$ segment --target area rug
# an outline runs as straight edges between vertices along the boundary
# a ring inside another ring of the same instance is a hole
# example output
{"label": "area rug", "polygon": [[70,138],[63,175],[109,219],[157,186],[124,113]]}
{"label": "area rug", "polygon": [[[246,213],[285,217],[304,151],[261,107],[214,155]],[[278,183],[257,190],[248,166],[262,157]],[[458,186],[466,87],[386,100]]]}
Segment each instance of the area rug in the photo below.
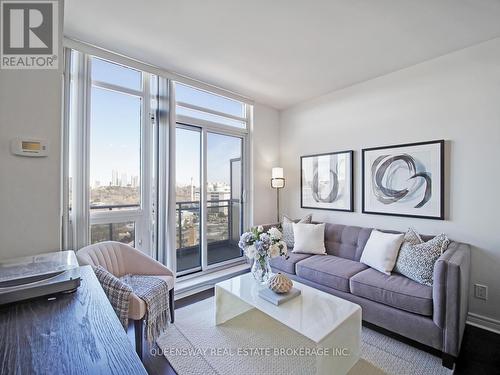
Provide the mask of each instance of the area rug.
{"label": "area rug", "polygon": [[[315,356],[304,355],[304,348],[312,347],[312,342],[293,332],[283,325],[271,320],[258,311],[252,310],[233,319],[219,326],[214,325],[214,297],[176,310],[176,322],[157,340],[158,348],[153,350],[152,355],[164,355],[179,375],[254,375],[258,374],[281,375],[309,375],[314,373]],[[440,358],[388,337],[363,326],[362,333],[361,358],[348,374],[354,375],[397,374],[452,374],[450,370],[442,367]],[[277,356],[274,348],[286,348]]]}

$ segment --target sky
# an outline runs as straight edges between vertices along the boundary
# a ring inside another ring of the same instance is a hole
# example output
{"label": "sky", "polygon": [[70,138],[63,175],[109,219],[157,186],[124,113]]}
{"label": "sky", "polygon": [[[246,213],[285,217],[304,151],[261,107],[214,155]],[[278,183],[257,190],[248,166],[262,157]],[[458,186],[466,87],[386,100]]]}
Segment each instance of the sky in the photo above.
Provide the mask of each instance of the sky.
{"label": "sky", "polygon": [[111,180],[112,170],[116,170],[120,173],[126,173],[128,177],[140,175],[140,138],[141,98],[94,87],[92,93],[91,125],[90,134],[90,182],[100,181],[101,185],[107,185]]}
{"label": "sky", "polygon": [[[176,179],[178,185],[189,185],[192,177],[195,186],[199,187],[200,183],[201,151],[201,133],[198,131],[182,129],[178,128],[176,132]],[[241,157],[241,139],[234,137],[211,133],[207,133],[207,182],[218,182],[230,183],[230,159]]]}
{"label": "sky", "polygon": [[[118,171],[119,175],[126,174],[128,179],[140,175],[140,144],[141,98],[131,95],[93,87],[91,100],[90,171],[90,182],[99,181],[101,185],[107,185],[111,180],[113,170]],[[207,138],[207,182],[229,182],[230,170],[230,159],[241,157],[241,138],[208,133]],[[178,129],[176,133],[176,154],[177,184],[189,185],[192,177],[195,184],[199,187],[200,165],[200,132]],[[178,84],[176,91],[177,100],[186,102],[210,109],[243,117],[243,106],[236,101],[210,94]],[[97,59],[92,59],[92,79],[115,84],[137,90],[141,90],[141,72],[126,68]],[[199,117],[217,121],[222,119],[207,115]],[[226,125],[240,126],[237,121],[229,120]]]}

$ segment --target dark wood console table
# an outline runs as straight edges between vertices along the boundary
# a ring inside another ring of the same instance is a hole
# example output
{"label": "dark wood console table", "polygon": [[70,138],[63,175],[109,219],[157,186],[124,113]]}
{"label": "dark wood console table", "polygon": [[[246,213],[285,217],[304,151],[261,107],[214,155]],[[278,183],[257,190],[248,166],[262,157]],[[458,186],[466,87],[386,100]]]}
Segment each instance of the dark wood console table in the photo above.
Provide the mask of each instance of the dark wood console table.
{"label": "dark wood console table", "polygon": [[0,307],[0,374],[147,374],[145,370],[90,266],[81,267],[81,285],[76,292],[64,295],[57,295],[55,300],[41,299]]}

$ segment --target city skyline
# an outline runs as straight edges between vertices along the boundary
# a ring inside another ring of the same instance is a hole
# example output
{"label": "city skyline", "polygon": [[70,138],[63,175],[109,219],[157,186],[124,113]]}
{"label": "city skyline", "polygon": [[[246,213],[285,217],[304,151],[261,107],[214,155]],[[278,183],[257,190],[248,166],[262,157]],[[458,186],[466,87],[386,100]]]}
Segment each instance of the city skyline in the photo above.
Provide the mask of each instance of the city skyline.
{"label": "city skyline", "polygon": [[[125,173],[118,170],[111,170],[111,177],[103,180],[95,180],[91,182],[91,187],[95,188],[105,186],[136,187],[140,187],[140,176],[135,175],[129,176]],[[207,181],[207,191],[216,191],[212,188],[217,185],[226,187],[230,188],[230,183],[223,181]],[[185,187],[194,186],[199,189],[198,185],[194,183],[194,178],[192,177],[189,183],[182,183],[176,182],[175,187]]]}
{"label": "city skyline", "polygon": [[127,187],[131,187],[136,188],[140,186],[140,176],[134,175],[128,176],[127,172],[122,172],[119,170],[112,169],[111,172],[111,177],[103,180],[95,180],[91,181],[91,187],[96,188],[104,186],[112,186]]}

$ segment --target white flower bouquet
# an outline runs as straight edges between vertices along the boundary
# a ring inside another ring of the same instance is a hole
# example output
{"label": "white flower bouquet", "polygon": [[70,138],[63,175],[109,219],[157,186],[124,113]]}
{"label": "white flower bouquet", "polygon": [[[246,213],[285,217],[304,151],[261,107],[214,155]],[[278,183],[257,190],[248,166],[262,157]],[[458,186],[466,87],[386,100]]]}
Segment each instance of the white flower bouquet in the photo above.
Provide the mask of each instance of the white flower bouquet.
{"label": "white flower bouquet", "polygon": [[253,274],[256,279],[261,282],[266,282],[271,275],[271,268],[269,264],[269,259],[280,256],[287,257],[287,245],[282,239],[282,233],[278,228],[274,227],[271,228],[266,232],[262,226],[258,226],[253,228],[249,231],[242,234],[239,242],[239,246],[248,258],[254,260],[252,271]]}

